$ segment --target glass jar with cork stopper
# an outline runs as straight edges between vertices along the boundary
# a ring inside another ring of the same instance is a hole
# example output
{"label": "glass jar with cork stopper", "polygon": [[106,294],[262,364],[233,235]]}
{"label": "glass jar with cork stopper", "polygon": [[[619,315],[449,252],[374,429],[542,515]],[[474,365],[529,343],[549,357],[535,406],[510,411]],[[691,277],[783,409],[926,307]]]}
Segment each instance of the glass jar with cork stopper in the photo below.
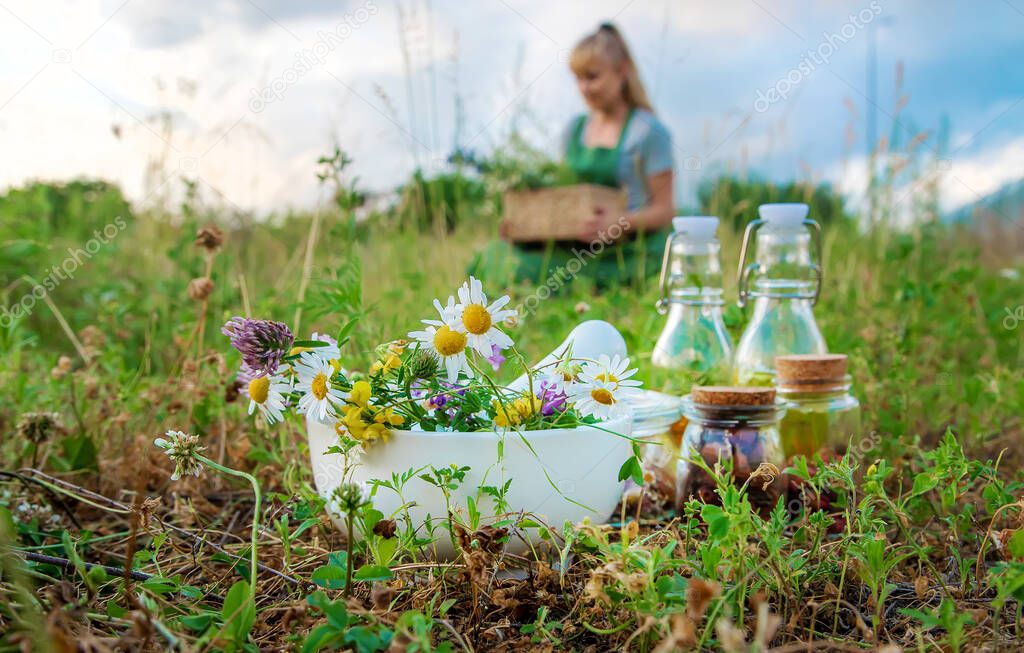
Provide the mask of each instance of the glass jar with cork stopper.
{"label": "glass jar with cork stopper", "polygon": [[860,438],[861,419],[859,402],[851,392],[851,378],[847,372],[848,364],[847,356],[843,354],[806,354],[780,356],[775,359],[778,396],[791,404],[780,424],[780,434],[783,450],[787,458],[796,455],[812,456],[824,448],[843,454],[850,442]]}
{"label": "glass jar with cork stopper", "polygon": [[712,470],[717,463],[723,466],[730,460],[733,482],[738,486],[746,485],[751,505],[764,517],[775,507],[784,489],[779,475],[784,459],[779,437],[779,423],[786,410],[786,403],[777,400],[775,387],[755,387],[697,386],[683,400],[683,412],[688,421],[684,434],[677,472],[677,511],[681,511],[684,504],[692,498],[708,503],[719,503],[716,480],[696,461],[700,460]]}

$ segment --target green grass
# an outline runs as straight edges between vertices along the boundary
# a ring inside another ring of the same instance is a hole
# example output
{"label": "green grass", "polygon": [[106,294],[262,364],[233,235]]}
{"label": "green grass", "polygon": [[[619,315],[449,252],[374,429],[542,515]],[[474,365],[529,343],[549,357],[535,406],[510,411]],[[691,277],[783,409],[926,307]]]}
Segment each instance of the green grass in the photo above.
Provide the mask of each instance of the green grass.
{"label": "green grass", "polygon": [[[831,350],[847,353],[873,448],[865,457],[794,471],[814,493],[830,493],[846,520],[845,531],[828,534],[832,519],[822,513],[776,511],[768,521],[751,512],[746,494],[722,483],[722,507],[691,505],[679,516],[666,511],[610,528],[553,526],[569,543],[534,560],[502,559],[484,548],[449,565],[430,563],[407,536],[381,565],[383,539],[349,550],[314,494],[301,423],[265,430],[246,416],[242,400],[224,400],[238,363],[218,329],[233,314],[294,321],[301,308],[301,336],[359,317],[344,359],[350,370],[368,367],[375,344],[403,335],[431,313],[430,301],[454,292],[474,251],[497,231],[492,211],[482,211],[450,233],[440,226],[419,230],[388,222],[355,225],[342,211],[323,212],[304,301],[299,301],[311,215],[257,223],[191,203],[173,215],[143,211],[50,293],[54,307],[38,301],[27,318],[0,332],[1,523],[6,542],[0,566],[0,647],[23,639],[119,638],[127,647],[190,650],[332,646],[372,650],[480,650],[520,648],[654,651],[693,646],[734,652],[828,639],[848,649],[892,642],[910,649],[1019,648],[1024,578],[1024,537],[1021,533],[1021,416],[1024,412],[1024,326],[1008,330],[1002,321],[1024,298],[1018,262],[998,258],[971,232],[930,224],[902,233],[882,227],[862,235],[841,220],[826,230],[826,280],[817,316]],[[654,311],[654,282],[597,293],[583,282],[544,303],[510,332],[530,359],[545,354],[581,319],[603,318],[620,327],[647,386],[678,392],[683,381],[647,365],[663,319]],[[0,227],[2,246],[23,253],[3,260],[3,306],[18,302],[31,287],[24,274],[39,279],[91,236],[84,224],[35,229],[29,216],[13,216]],[[258,575],[255,606],[247,602],[249,523],[254,509],[249,485],[212,474],[171,484],[168,464],[151,441],[169,428],[200,434],[210,459],[257,477],[266,500],[259,521],[259,560],[265,567]],[[215,288],[207,303],[190,299],[186,286],[206,271],[207,260],[193,242],[197,228],[215,219],[227,230],[225,246],[209,263]],[[369,580],[357,580],[346,603],[340,588],[349,555]],[[58,412],[58,425],[30,430],[26,413]],[[739,235],[722,235],[726,270],[734,269]],[[528,569],[529,583],[496,574],[500,567]],[[730,308],[727,323],[737,338],[746,316]],[[527,284],[506,289],[515,301],[533,292]],[[92,564],[138,571],[135,580]],[[62,355],[71,358],[71,372],[53,371]],[[93,215],[96,229],[115,216]]]}

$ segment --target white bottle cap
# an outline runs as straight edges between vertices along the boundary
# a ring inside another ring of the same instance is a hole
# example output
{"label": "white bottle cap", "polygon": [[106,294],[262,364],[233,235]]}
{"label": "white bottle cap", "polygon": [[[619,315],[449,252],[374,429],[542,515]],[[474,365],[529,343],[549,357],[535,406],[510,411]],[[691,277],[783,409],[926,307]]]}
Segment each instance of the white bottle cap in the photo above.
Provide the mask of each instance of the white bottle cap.
{"label": "white bottle cap", "polygon": [[809,205],[802,203],[775,203],[771,204],[764,204],[759,207],[759,216],[767,222],[769,227],[785,230],[791,230],[802,228],[803,222],[809,212]]}
{"label": "white bottle cap", "polygon": [[672,221],[675,232],[685,234],[688,240],[696,242],[705,242],[715,240],[719,219],[713,216],[676,216]]}

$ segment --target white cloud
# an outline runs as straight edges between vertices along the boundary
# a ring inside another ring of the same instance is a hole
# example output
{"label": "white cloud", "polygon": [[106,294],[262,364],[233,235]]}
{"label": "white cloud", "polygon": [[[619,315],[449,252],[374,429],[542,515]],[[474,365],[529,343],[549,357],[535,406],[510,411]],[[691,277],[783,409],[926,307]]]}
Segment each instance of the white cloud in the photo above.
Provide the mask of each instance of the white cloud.
{"label": "white cloud", "polygon": [[1024,137],[1019,137],[969,156],[954,157],[942,188],[942,207],[947,210],[953,210],[977,201],[996,191],[1005,184],[1019,180],[1024,174]]}
{"label": "white cloud", "polygon": [[[840,151],[841,95],[855,92],[824,72],[813,74],[797,96],[733,133],[760,88],[793,66],[804,47],[780,22],[796,28],[809,40],[867,1],[853,0],[826,10],[792,2],[765,4],[774,17],[752,3],[595,1],[574,3],[526,0],[488,3],[404,0],[403,34],[395,3],[372,0],[293,2],[285,0],[155,0],[3,1],[19,20],[0,10],[0,188],[37,178],[100,176],[119,182],[134,200],[146,196],[148,165],[160,161],[164,172],[191,169],[238,207],[263,210],[311,204],[317,196],[314,161],[337,140],[355,159],[352,171],[367,188],[385,189],[407,176],[417,159],[425,165],[448,154],[460,129],[460,143],[483,150],[499,142],[526,105],[535,120],[519,124],[552,150],[565,121],[582,106],[564,60],[569,48],[603,19],[614,19],[628,36],[646,79],[656,92],[659,113],[674,133],[678,163],[691,154],[706,156],[701,172],[680,170],[681,186],[691,195],[698,181],[715,169],[751,161],[772,176],[800,176],[796,160],[807,155],[814,166],[827,167]],[[1019,139],[988,155],[956,159],[952,172],[981,193],[1020,171]],[[322,34],[346,25],[354,13],[371,5],[378,11],[289,84],[259,112],[250,111],[253,92],[284,78],[316,45]],[[906,43],[932,39],[935,56],[954,51],[941,31],[912,32],[913,16],[899,18],[879,34],[884,39],[907,33]],[[842,76],[860,83],[860,42],[844,51],[855,71]],[[971,200],[954,180],[946,189],[949,205]],[[840,183],[856,186],[858,166],[851,162]],[[977,146],[987,146],[994,135],[986,130]],[[462,100],[465,116],[456,117],[456,99]],[[165,132],[161,116],[170,116],[173,128]],[[63,49],[71,56],[68,64],[57,60]],[[882,41],[890,53],[901,43]],[[844,71],[839,57],[832,70]]]}

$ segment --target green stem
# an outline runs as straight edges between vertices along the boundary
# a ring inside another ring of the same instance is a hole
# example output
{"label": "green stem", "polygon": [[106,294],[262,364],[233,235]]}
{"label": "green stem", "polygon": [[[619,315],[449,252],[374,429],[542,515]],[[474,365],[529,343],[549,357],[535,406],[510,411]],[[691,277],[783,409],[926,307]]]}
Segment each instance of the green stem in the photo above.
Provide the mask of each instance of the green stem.
{"label": "green stem", "polygon": [[250,474],[223,466],[197,453],[196,458],[211,468],[225,474],[242,478],[248,481],[252,487],[254,494],[254,511],[251,529],[250,574],[249,592],[250,598],[255,605],[255,598],[257,574],[257,547],[262,497],[260,486],[256,478]]}
{"label": "green stem", "polygon": [[354,517],[350,512],[347,517],[347,535],[348,553],[346,557],[346,578],[344,590],[344,597],[349,597],[351,593],[354,559],[354,527],[353,529]]}

